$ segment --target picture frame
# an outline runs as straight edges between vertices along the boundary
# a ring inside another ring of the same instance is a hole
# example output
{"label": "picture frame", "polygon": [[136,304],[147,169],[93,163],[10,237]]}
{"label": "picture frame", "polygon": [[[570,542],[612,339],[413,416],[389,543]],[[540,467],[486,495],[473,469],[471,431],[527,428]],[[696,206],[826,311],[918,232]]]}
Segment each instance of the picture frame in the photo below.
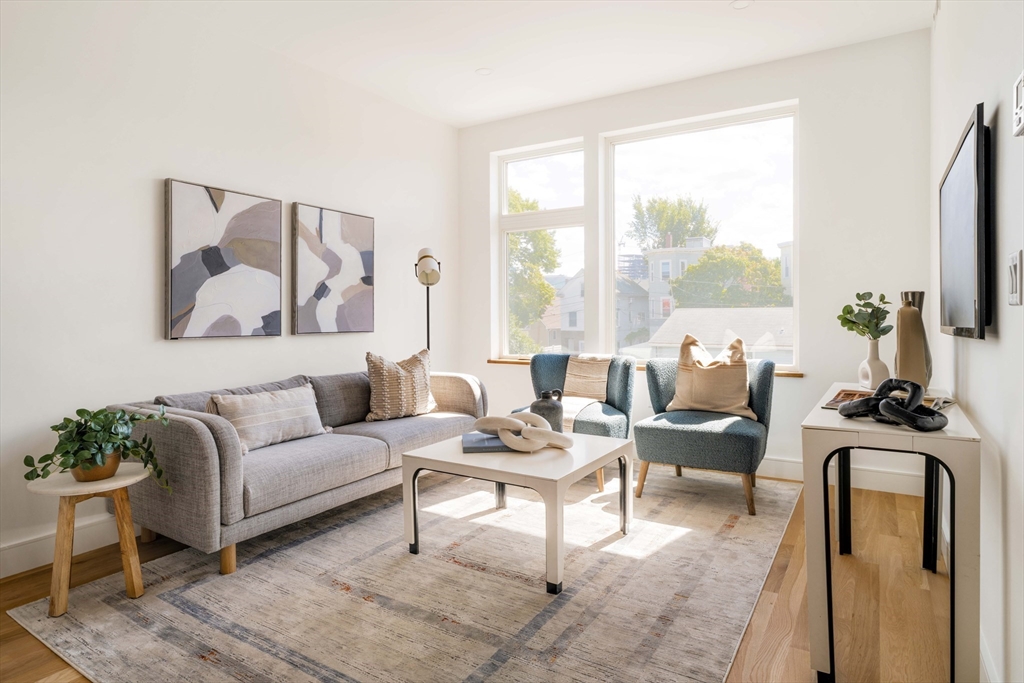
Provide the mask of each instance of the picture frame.
{"label": "picture frame", "polygon": [[374,332],[374,274],[375,223],[373,217],[297,202],[292,202],[292,277],[293,287],[292,326],[294,335]]}
{"label": "picture frame", "polygon": [[169,178],[165,182],[165,245],[166,267],[165,290],[165,335],[167,340],[248,337],[281,337],[282,200]]}

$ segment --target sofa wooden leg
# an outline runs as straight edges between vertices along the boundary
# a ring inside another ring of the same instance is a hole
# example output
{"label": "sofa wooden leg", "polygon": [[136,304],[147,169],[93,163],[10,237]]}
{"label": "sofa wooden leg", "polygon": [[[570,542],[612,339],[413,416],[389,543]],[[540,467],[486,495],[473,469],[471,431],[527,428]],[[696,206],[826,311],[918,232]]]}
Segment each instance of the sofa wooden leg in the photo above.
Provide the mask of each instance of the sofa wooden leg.
{"label": "sofa wooden leg", "polygon": [[236,545],[233,544],[220,549],[220,573],[224,575],[231,574],[236,571]]}
{"label": "sofa wooden leg", "polygon": [[642,461],[636,486],[635,495],[639,499],[642,495],[644,486],[650,463],[647,461]]}
{"label": "sofa wooden leg", "polygon": [[752,516],[756,515],[753,490],[753,475],[749,474],[741,474],[743,481],[748,510],[748,514]]}
{"label": "sofa wooden leg", "polygon": [[599,492],[604,492],[605,489],[604,472],[603,468],[599,468],[596,472],[597,486]]}
{"label": "sofa wooden leg", "polygon": [[681,477],[682,475],[682,468],[680,465],[676,465],[675,468],[675,473],[677,477]]}
{"label": "sofa wooden leg", "polygon": [[751,476],[751,485],[756,488],[756,473],[751,473],[750,478]]}
{"label": "sofa wooden leg", "polygon": [[153,530],[143,527],[142,526],[140,536],[140,543],[149,543],[155,541],[158,535]]}

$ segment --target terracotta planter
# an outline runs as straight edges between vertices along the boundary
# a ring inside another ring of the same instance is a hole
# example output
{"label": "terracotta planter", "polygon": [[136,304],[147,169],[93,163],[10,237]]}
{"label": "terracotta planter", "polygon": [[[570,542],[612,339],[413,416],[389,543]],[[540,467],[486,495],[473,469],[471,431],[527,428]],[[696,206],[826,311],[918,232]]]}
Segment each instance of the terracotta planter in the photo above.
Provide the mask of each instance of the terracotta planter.
{"label": "terracotta planter", "polygon": [[100,467],[94,466],[87,470],[77,467],[70,470],[75,480],[82,482],[88,482],[106,479],[114,476],[118,468],[121,461],[121,451],[116,451],[105,457],[105,464]]}

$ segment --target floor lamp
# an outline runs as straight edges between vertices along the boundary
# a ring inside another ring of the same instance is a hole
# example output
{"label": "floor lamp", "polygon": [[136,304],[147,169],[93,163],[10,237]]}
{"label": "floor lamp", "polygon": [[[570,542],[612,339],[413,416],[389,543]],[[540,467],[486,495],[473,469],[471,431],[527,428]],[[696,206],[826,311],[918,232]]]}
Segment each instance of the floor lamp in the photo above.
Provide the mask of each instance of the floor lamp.
{"label": "floor lamp", "polygon": [[430,312],[429,295],[430,287],[438,283],[441,275],[440,270],[440,262],[436,260],[430,248],[424,248],[419,251],[417,261],[415,265],[416,274],[418,281],[426,287],[426,349],[430,350]]}

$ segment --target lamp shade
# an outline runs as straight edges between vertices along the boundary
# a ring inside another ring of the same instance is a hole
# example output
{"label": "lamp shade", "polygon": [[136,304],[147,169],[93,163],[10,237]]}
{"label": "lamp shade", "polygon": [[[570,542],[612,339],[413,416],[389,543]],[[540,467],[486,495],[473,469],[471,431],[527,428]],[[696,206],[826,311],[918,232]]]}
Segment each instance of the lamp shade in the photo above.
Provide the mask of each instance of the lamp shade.
{"label": "lamp shade", "polygon": [[428,287],[438,283],[441,275],[439,263],[434,256],[430,248],[424,248],[419,251],[416,267],[416,271],[417,277],[420,283]]}

